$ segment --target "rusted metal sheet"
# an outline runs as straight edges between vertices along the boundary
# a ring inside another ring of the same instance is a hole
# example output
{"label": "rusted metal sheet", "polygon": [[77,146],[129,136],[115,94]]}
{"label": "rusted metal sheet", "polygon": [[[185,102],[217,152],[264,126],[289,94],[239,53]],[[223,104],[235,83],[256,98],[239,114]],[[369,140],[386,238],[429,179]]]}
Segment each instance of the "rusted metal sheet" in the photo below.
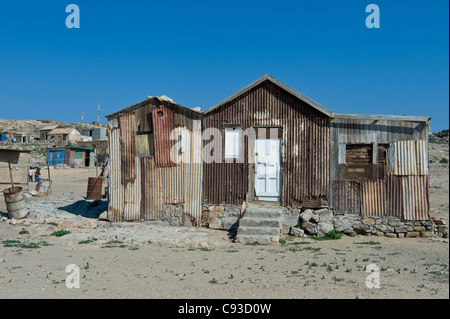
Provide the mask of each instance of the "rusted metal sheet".
{"label": "rusted metal sheet", "polygon": [[[269,81],[265,81],[230,101],[218,107],[205,115],[202,129],[214,128],[223,131],[223,124],[230,123],[240,123],[244,132],[249,128],[264,127],[282,128],[281,149],[281,204],[287,206],[306,200],[316,200],[325,196],[329,201],[330,185],[330,174],[329,137],[330,119],[325,115]],[[203,163],[203,194],[205,203],[214,204],[226,203],[240,205],[247,196],[251,198],[253,189],[249,189],[249,175],[249,167],[253,167],[248,161],[249,155],[248,138],[244,138],[244,162],[225,163],[222,158],[222,163]]]}
{"label": "rusted metal sheet", "polygon": [[401,176],[403,192],[403,218],[406,220],[430,220],[429,209],[429,176],[426,175],[422,176],[414,175],[409,176]]}
{"label": "rusted metal sheet", "polygon": [[400,175],[404,176],[411,175],[428,175],[428,157],[427,144],[426,140],[418,140],[416,141],[399,141],[391,143],[387,151],[387,165],[388,171],[392,172],[396,175]]}
{"label": "rusted metal sheet", "polygon": [[360,214],[361,210],[361,187],[359,181],[334,181],[333,184],[333,208],[337,213]]}
{"label": "rusted metal sheet", "polygon": [[361,212],[362,216],[386,216],[386,181],[382,179],[375,179],[373,180],[369,180],[361,181]]}
{"label": "rusted metal sheet", "polygon": [[110,125],[108,136],[109,134],[109,156],[110,154],[109,168],[110,172],[109,173],[108,188],[109,196],[108,219],[111,221],[119,221],[123,220],[123,211],[124,207],[123,203],[122,180],[121,167],[122,169],[122,160],[120,142],[120,129],[116,127],[112,127],[112,129]]}
{"label": "rusted metal sheet", "polygon": [[403,217],[403,189],[402,184],[401,177],[395,175],[391,173],[387,173],[385,178],[386,182],[386,211],[384,215],[385,216]]}
{"label": "rusted metal sheet", "polygon": [[159,105],[152,109],[152,117],[154,133],[155,161],[156,166],[161,167],[173,166],[174,165],[171,160],[170,153],[173,145],[173,141],[169,138],[171,133],[174,128],[174,124],[173,113],[172,109],[163,105]]}
{"label": "rusted metal sheet", "polygon": [[124,184],[128,182],[134,182],[136,175],[135,157],[136,153],[135,140],[135,112],[130,112],[119,115],[120,137],[120,150],[122,155],[123,153],[121,164],[122,162],[122,183]]}

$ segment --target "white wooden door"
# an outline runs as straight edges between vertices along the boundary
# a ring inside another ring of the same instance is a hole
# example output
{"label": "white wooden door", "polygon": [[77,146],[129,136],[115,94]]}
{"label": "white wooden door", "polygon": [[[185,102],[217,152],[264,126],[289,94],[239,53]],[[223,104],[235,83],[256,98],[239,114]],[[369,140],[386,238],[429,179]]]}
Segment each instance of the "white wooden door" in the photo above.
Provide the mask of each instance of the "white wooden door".
{"label": "white wooden door", "polygon": [[256,139],[255,144],[255,193],[258,200],[265,201],[279,201],[280,199],[280,139]]}

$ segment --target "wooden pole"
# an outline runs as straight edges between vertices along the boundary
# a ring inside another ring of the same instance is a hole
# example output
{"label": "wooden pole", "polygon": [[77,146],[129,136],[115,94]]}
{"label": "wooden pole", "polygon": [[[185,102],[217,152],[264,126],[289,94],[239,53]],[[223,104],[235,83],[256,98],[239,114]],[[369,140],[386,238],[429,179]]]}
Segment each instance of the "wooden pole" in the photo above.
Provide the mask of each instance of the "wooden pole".
{"label": "wooden pole", "polygon": [[48,173],[49,185],[49,192],[51,195],[51,179],[50,170],[50,166],[47,160]]}
{"label": "wooden pole", "polygon": [[10,174],[11,183],[12,187],[12,190],[10,191],[14,192],[14,183],[12,174],[11,165],[10,161],[8,161],[9,170]]}

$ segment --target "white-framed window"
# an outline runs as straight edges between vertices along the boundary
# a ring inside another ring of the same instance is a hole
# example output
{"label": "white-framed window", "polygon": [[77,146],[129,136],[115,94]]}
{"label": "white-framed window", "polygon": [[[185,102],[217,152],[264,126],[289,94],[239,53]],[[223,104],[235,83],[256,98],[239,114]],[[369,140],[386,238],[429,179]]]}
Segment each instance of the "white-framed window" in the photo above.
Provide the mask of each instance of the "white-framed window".
{"label": "white-framed window", "polygon": [[242,142],[242,130],[240,126],[235,127],[224,127],[224,159],[235,159],[240,157],[241,148]]}

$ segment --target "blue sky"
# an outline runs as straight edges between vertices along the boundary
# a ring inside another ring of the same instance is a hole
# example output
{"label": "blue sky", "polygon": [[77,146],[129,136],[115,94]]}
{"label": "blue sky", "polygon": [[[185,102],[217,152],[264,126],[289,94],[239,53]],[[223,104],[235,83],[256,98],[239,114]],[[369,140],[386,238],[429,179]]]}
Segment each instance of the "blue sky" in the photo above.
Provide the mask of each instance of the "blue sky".
{"label": "blue sky", "polygon": [[[143,100],[149,95],[168,95],[181,105],[206,109],[265,74],[269,74],[335,112],[351,113],[426,115],[432,117],[431,130],[438,131],[449,128],[449,5],[447,0],[414,1],[358,0],[334,1],[263,1],[155,1],[83,0],[7,1],[0,1],[0,119],[44,119],[74,122],[81,122],[81,112],[85,112],[85,122],[96,121],[98,103],[104,116]],[[365,24],[367,4],[375,3],[380,7],[381,29],[368,29]],[[67,4],[76,3],[80,9],[80,29],[68,29],[65,24]]]}

